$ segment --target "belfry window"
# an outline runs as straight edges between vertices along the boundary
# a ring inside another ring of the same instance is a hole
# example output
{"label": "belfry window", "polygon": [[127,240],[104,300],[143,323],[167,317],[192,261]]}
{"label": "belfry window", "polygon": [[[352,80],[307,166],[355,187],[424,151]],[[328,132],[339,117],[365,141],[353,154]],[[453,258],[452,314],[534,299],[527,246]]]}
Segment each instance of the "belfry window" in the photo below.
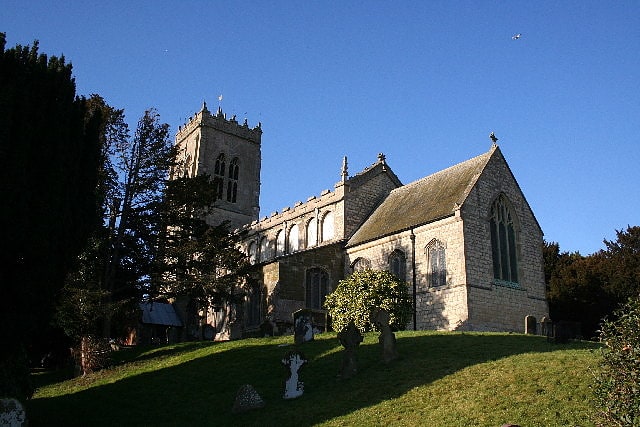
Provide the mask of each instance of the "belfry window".
{"label": "belfry window", "polygon": [[238,178],[239,172],[238,159],[234,158],[230,163],[228,172],[227,193],[227,201],[235,203],[237,199],[237,194]]}
{"label": "belfry window", "polygon": [[496,199],[491,210],[490,227],[494,277],[498,281],[518,284],[518,273],[517,250],[516,246],[517,238],[516,232],[515,219],[509,206],[508,200],[503,194]]}
{"label": "belfry window", "polygon": [[314,309],[322,309],[324,304],[325,298],[328,292],[328,275],[322,268],[312,268],[306,271],[306,307]]}
{"label": "belfry window", "polygon": [[213,181],[216,199],[222,199],[223,195],[224,183],[226,164],[225,156],[222,152],[216,160],[214,170],[214,174]]}
{"label": "belfry window", "polygon": [[445,247],[442,242],[434,238],[427,246],[426,250],[427,254],[429,277],[429,286],[434,287],[442,286],[446,285],[446,275],[447,277]]}

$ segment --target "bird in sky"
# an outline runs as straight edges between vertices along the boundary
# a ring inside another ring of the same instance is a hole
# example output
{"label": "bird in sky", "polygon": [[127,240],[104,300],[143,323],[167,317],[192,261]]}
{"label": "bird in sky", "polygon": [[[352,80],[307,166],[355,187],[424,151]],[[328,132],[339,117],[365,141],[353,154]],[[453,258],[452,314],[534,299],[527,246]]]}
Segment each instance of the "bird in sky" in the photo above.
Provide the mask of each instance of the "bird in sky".
{"label": "bird in sky", "polygon": [[512,36],[513,41],[514,40],[517,40],[521,38],[523,36],[519,33],[518,33]]}

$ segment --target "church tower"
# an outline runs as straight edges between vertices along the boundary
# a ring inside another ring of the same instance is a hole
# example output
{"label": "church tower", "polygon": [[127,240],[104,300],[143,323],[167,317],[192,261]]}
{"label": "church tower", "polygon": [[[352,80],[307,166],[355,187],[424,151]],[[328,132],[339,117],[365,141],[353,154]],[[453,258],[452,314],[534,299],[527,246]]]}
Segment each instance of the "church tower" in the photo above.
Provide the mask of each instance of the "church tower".
{"label": "church tower", "polygon": [[232,229],[240,227],[258,219],[259,209],[261,155],[261,124],[253,128],[249,127],[245,118],[243,125],[238,123],[235,115],[228,120],[220,107],[214,115],[208,109],[204,102],[201,110],[189,119],[185,125],[179,127],[175,142],[180,151],[179,157],[182,162],[180,169],[172,171],[172,177],[208,174],[212,178],[217,200],[209,210],[206,219],[209,224],[216,225],[228,220]]}

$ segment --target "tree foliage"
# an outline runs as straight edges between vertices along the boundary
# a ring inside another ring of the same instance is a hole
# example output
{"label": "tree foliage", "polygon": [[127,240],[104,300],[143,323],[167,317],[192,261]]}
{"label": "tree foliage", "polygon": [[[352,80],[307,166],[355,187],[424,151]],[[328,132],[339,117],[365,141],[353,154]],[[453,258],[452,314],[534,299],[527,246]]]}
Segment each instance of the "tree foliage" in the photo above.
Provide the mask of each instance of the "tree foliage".
{"label": "tree foliage", "polygon": [[375,329],[370,319],[372,311],[377,308],[383,308],[390,313],[390,325],[394,330],[404,329],[410,319],[412,306],[406,282],[402,282],[390,273],[385,271],[365,270],[355,272],[339,282],[337,288],[325,298],[325,306],[330,313],[333,330],[340,331],[352,321],[363,332]]}
{"label": "tree foliage", "polygon": [[249,265],[246,256],[239,248],[240,236],[229,231],[228,223],[212,226],[205,223],[204,216],[207,209],[215,199],[214,187],[208,174],[194,177],[183,177],[168,181],[160,210],[162,219],[158,233],[158,253],[156,259],[152,286],[149,290],[149,295],[157,297],[172,298],[183,296],[190,298],[200,310],[228,302],[239,302],[243,294],[242,289],[249,279],[248,270]]}
{"label": "tree foliage", "polygon": [[[0,280],[3,290],[0,317],[2,328],[0,363],[10,363],[14,356],[19,357],[21,345],[30,345],[35,335],[48,327],[53,311],[53,302],[74,259],[84,246],[88,237],[99,222],[99,209],[95,190],[98,177],[100,150],[98,134],[102,118],[99,113],[88,110],[86,99],[76,96],[71,64],[66,63],[65,58],[40,54],[37,41],[32,45],[5,49],[5,34],[0,34],[0,157],[4,166],[0,169],[0,193],[4,197],[0,209],[0,221],[3,225],[0,253]],[[13,394],[1,386],[0,394]],[[0,384],[12,383],[0,378]]]}
{"label": "tree foliage", "polygon": [[640,226],[631,226],[624,230],[616,231],[617,237],[615,241],[604,240],[605,249],[588,256],[583,256],[578,253],[561,252],[557,243],[546,243],[544,248],[545,274],[551,318],[555,321],[568,320],[581,322],[583,334],[586,338],[592,338],[596,336],[603,318],[611,313],[621,304],[640,293]]}
{"label": "tree foliage", "polygon": [[624,306],[616,311],[612,317],[603,322],[600,339],[605,345],[594,389],[600,425],[617,426],[640,426],[640,327],[640,297],[630,298]]}

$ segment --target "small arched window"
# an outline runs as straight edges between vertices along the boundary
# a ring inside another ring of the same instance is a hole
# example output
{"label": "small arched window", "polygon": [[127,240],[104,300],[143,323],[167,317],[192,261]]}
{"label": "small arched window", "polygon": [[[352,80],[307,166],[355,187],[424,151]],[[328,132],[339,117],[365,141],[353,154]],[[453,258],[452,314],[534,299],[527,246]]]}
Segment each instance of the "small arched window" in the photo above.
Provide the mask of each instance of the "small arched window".
{"label": "small arched window", "polygon": [[401,281],[406,281],[406,258],[404,252],[400,250],[396,249],[390,254],[389,259],[389,271],[397,278]]}
{"label": "small arched window", "polygon": [[306,271],[305,289],[306,293],[306,307],[314,309],[323,309],[325,298],[329,290],[328,275],[322,268],[312,268]]}
{"label": "small arched window", "polygon": [[334,238],[334,214],[330,211],[325,214],[322,220],[321,230],[322,232],[321,239],[322,243],[328,241]]}
{"label": "small arched window", "polygon": [[299,250],[299,229],[297,224],[295,224],[289,229],[288,244],[289,252],[295,252]]}
{"label": "small arched window", "polygon": [[514,283],[518,283],[517,240],[517,233],[514,214],[513,216],[508,199],[504,195],[500,195],[492,205],[490,221],[490,225],[494,278],[498,280]]}
{"label": "small arched window", "polygon": [[428,263],[429,285],[432,287],[444,286],[446,283],[447,270],[446,269],[446,260],[445,247],[442,242],[434,238],[427,246],[426,250]]}

